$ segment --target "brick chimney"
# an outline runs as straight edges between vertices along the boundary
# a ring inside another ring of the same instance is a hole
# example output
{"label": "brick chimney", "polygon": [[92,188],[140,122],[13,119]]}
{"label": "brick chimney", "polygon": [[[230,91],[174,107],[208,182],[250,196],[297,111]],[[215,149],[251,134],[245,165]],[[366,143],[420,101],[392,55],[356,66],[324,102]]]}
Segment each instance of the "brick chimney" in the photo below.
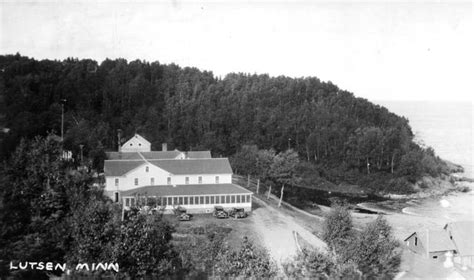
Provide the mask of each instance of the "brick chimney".
{"label": "brick chimney", "polygon": [[162,151],[167,151],[167,143],[162,143]]}

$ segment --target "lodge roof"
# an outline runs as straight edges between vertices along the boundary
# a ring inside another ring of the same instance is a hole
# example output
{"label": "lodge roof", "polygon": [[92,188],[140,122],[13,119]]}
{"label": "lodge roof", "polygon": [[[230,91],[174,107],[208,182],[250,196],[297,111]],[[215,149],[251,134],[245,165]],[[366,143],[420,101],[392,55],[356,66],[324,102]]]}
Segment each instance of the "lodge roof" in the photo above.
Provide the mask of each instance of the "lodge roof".
{"label": "lodge roof", "polygon": [[446,224],[444,228],[449,236],[450,233],[453,241],[456,246],[458,254],[462,256],[474,256],[474,244],[473,240],[474,232],[474,221],[457,221],[459,222],[454,222]]}
{"label": "lodge roof", "polygon": [[134,169],[145,163],[145,161],[143,160],[107,160],[105,161],[104,162],[104,172],[106,176],[121,176]]}
{"label": "lodge roof", "polygon": [[175,150],[177,151],[163,151],[137,152],[107,152],[106,154],[108,159],[111,160],[139,160],[143,158],[139,155],[141,154],[145,159],[174,159],[179,156],[182,152]]}
{"label": "lodge roof", "polygon": [[227,158],[210,158],[208,159],[194,159],[172,160],[149,160],[150,163],[173,174],[177,175],[196,174],[228,174],[232,173],[232,169],[229,162]]}
{"label": "lodge roof", "polygon": [[227,158],[208,158],[206,159],[175,159],[153,160],[134,159],[126,160],[108,160],[104,161],[104,172],[106,176],[122,176],[134,169],[148,162],[174,175],[180,175],[219,174],[232,174],[232,169]]}
{"label": "lodge roof", "polygon": [[188,151],[187,153],[187,157],[190,158],[212,158],[210,151]]}
{"label": "lodge roof", "polygon": [[148,160],[161,159],[176,159],[179,155],[184,154],[189,158],[195,159],[198,158],[203,159],[208,158],[212,158],[210,151],[196,151],[182,152],[178,150],[172,151],[161,151],[139,152],[106,152],[107,159],[112,160],[137,160],[142,159],[141,154],[144,158]]}
{"label": "lodge roof", "polygon": [[122,192],[121,196],[134,196],[138,195],[155,196],[161,197],[166,196],[180,196],[203,195],[214,195],[237,194],[251,194],[252,192],[240,186],[233,184],[197,184],[192,185],[175,185],[177,186],[170,185],[150,186],[146,186],[133,189]]}

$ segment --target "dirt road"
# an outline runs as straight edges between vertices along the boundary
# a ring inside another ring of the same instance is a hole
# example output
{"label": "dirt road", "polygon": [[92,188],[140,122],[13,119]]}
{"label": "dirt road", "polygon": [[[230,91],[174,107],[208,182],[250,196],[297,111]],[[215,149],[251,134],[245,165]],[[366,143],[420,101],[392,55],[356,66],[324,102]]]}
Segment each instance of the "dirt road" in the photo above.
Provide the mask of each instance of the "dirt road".
{"label": "dirt road", "polygon": [[292,259],[297,253],[297,246],[293,232],[298,233],[305,241],[313,246],[313,247],[325,250],[326,246],[324,242],[323,242],[309,231],[297,223],[293,217],[289,216],[281,211],[275,209],[264,202],[255,198],[254,202],[259,206],[252,211],[255,229],[259,235],[270,255],[276,262],[279,268],[282,269],[282,263]]}

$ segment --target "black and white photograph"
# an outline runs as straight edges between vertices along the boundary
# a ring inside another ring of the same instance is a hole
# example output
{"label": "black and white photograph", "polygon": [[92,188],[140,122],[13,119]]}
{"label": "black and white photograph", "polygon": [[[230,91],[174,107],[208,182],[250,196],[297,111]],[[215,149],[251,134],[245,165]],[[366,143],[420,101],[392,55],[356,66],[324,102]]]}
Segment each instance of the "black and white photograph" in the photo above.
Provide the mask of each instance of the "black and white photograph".
{"label": "black and white photograph", "polygon": [[342,279],[474,279],[474,65],[473,1],[423,0],[306,0],[214,1],[50,0],[0,0],[0,280],[7,279]]}

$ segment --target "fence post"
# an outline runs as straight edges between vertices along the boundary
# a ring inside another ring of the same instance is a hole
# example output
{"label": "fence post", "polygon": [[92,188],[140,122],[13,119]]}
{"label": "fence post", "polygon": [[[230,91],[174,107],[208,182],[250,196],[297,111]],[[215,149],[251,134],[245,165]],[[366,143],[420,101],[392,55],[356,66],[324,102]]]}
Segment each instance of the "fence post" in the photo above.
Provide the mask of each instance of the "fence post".
{"label": "fence post", "polygon": [[121,207],[122,205],[121,221],[124,221],[125,211],[124,206],[125,202],[124,204],[124,199],[122,196],[122,201],[121,205],[122,203]]}
{"label": "fence post", "polygon": [[279,202],[278,207],[281,207],[282,199],[283,198],[284,186],[285,186],[284,183],[281,189],[281,194]]}
{"label": "fence post", "polygon": [[259,191],[260,179],[257,179],[257,185],[256,192],[258,195]]}

